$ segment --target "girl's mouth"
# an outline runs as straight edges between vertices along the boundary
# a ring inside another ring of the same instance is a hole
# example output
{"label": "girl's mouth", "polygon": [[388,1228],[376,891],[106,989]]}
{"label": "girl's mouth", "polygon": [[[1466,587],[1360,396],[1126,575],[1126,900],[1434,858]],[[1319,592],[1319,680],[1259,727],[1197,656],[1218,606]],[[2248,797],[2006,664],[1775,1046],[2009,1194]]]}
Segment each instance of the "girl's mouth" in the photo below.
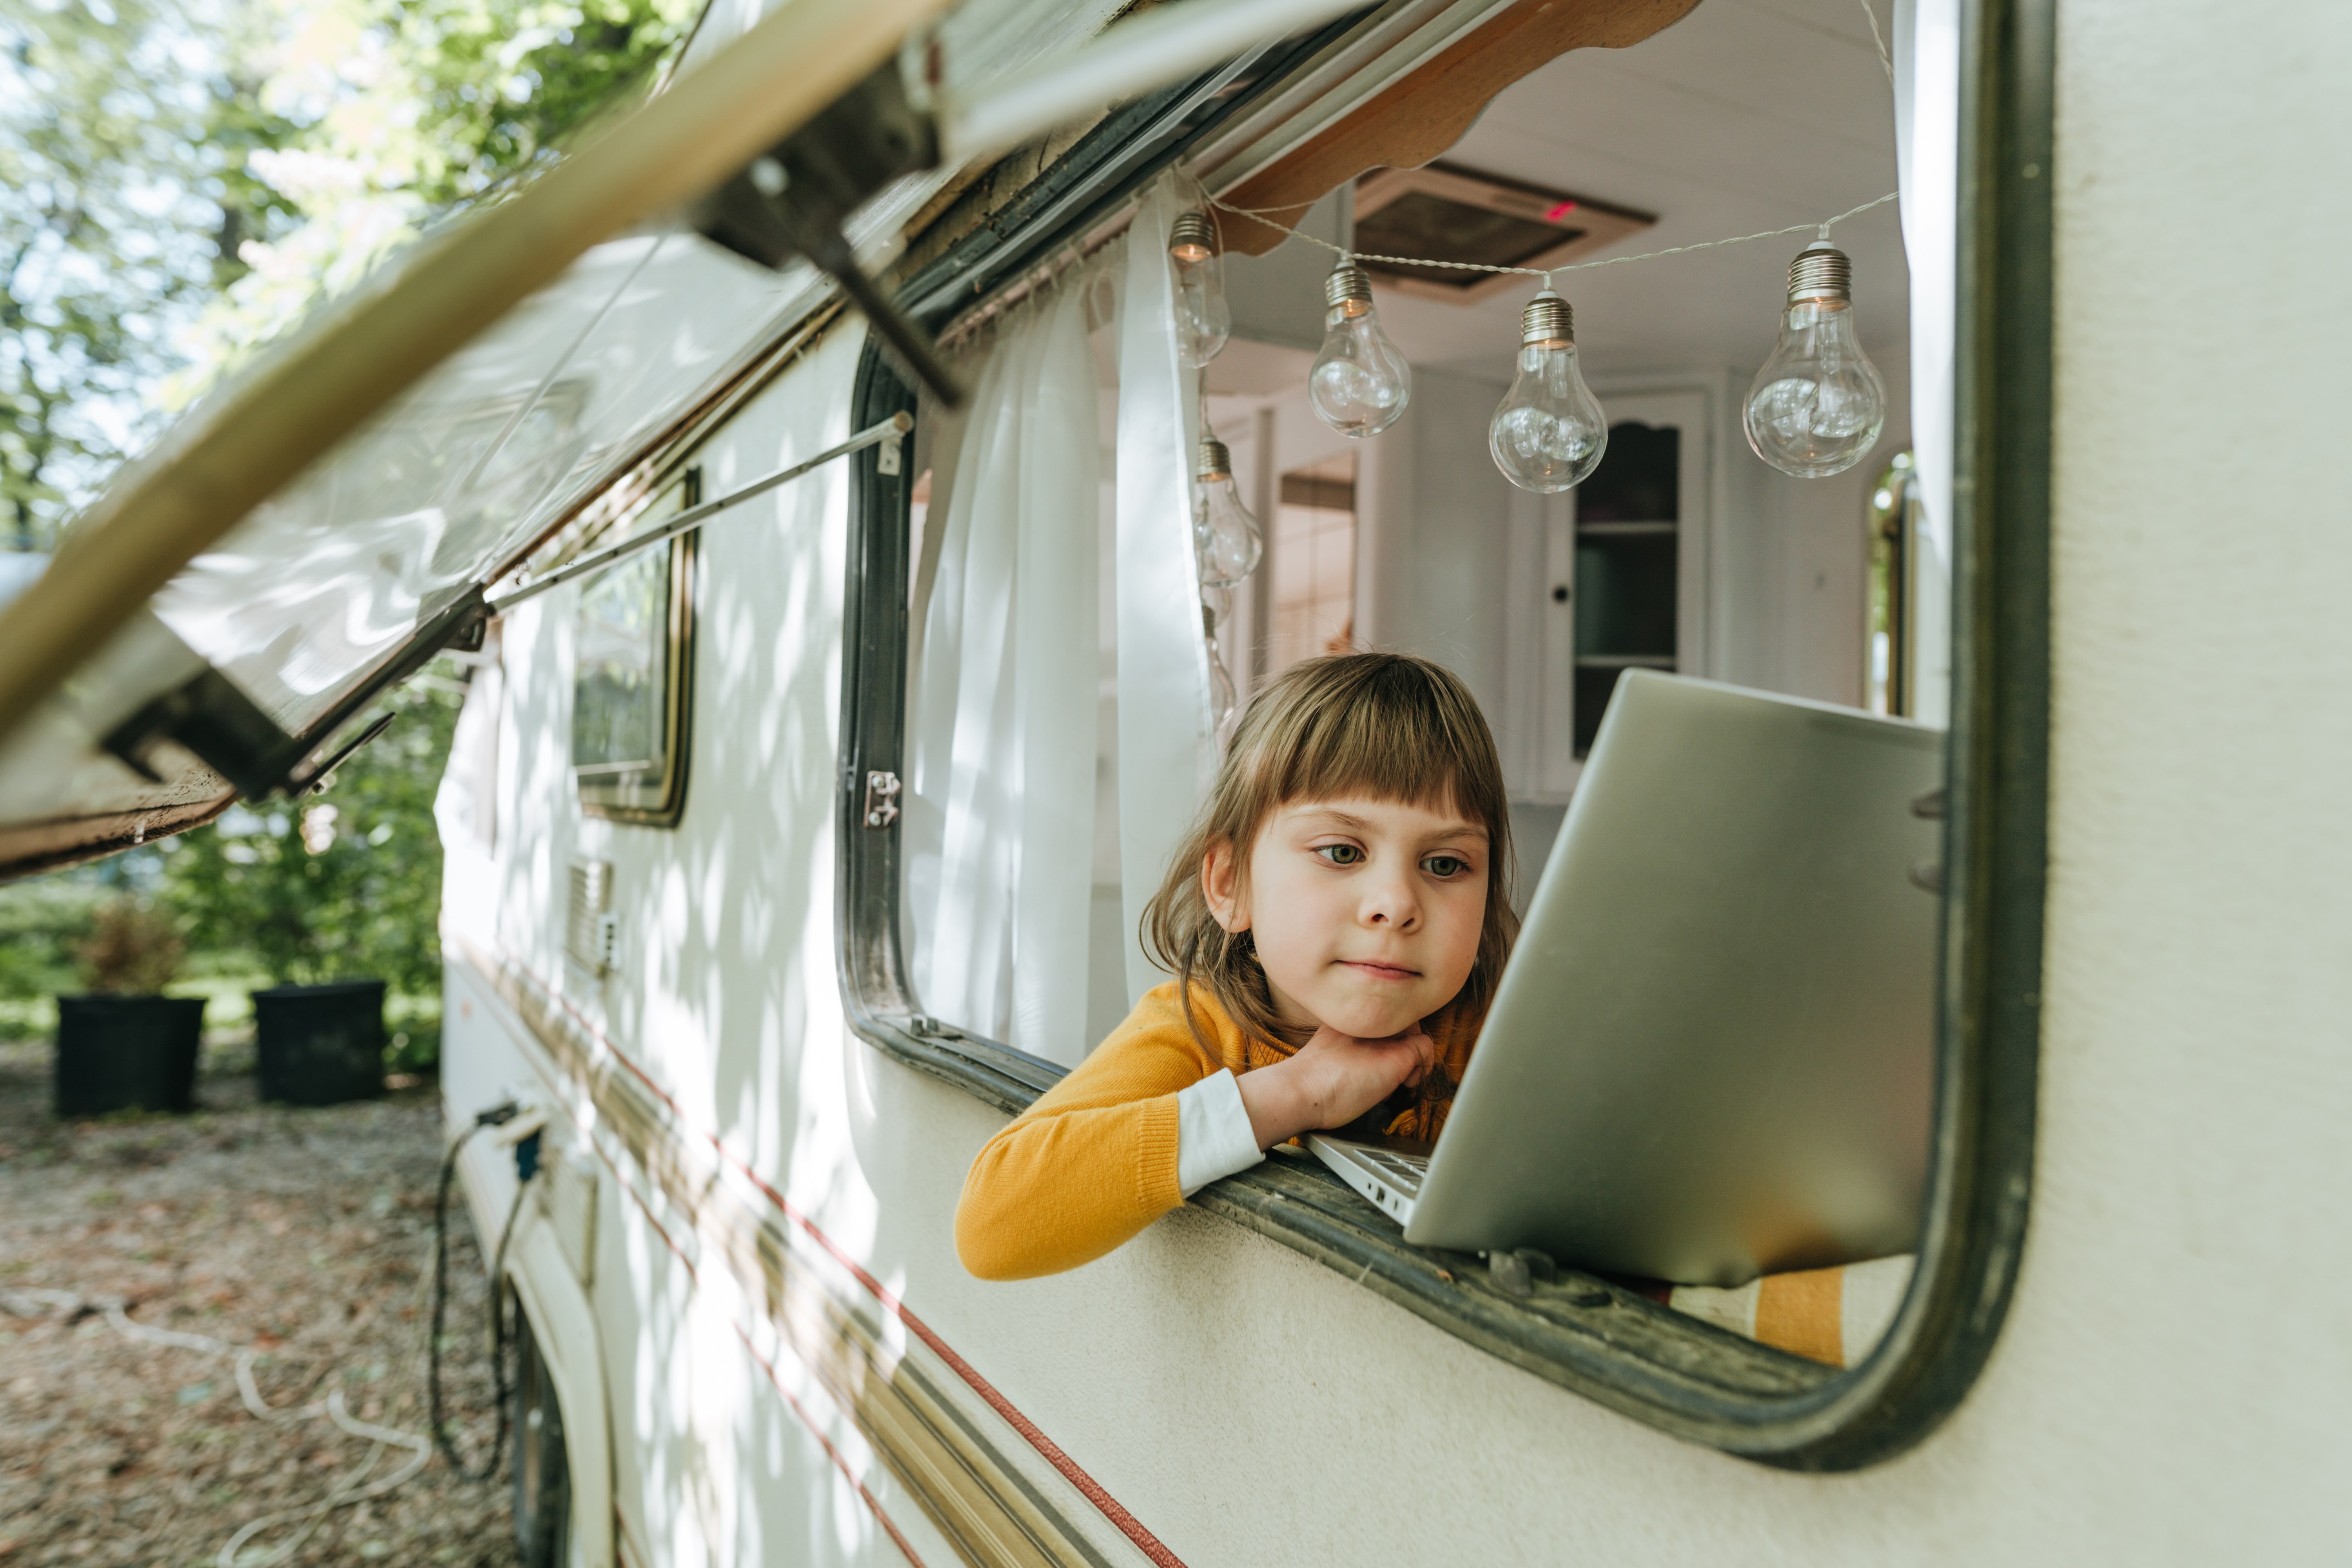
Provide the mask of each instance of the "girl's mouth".
{"label": "girl's mouth", "polygon": [[1405,967],[1370,961],[1339,961],[1342,965],[1371,978],[1396,980],[1408,980],[1420,978],[1419,972]]}

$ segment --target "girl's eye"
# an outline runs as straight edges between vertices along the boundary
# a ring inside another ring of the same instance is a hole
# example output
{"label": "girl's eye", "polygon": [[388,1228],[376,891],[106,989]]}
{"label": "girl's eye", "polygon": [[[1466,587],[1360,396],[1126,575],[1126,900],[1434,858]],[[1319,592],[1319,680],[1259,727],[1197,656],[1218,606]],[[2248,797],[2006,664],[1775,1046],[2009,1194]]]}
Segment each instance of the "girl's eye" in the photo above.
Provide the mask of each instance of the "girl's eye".
{"label": "girl's eye", "polygon": [[1365,853],[1360,847],[1348,844],[1334,844],[1318,847],[1315,852],[1326,858],[1329,863],[1339,866],[1349,867],[1361,863]]}
{"label": "girl's eye", "polygon": [[1466,860],[1451,855],[1440,855],[1428,858],[1423,863],[1423,869],[1439,879],[1449,879],[1466,873],[1471,868]]}

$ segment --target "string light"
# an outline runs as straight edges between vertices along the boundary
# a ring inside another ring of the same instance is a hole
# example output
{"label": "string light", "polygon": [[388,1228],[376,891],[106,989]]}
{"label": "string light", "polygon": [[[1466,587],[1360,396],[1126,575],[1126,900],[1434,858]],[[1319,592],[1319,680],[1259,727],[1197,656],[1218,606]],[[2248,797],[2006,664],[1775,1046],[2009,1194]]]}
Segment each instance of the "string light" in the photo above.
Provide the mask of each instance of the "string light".
{"label": "string light", "polygon": [[1185,367],[1197,370],[1207,364],[1225,347],[1231,333],[1231,311],[1224,293],[1218,234],[1211,214],[1195,208],[1180,215],[1171,226],[1168,248],[1175,277],[1175,312],[1180,359]]}
{"label": "string light", "polygon": [[1202,626],[1210,668],[1213,717],[1221,741],[1238,709],[1238,690],[1218,643],[1218,626],[1231,614],[1232,590],[1255,569],[1263,557],[1263,533],[1257,520],[1239,500],[1229,448],[1208,429],[1205,393],[1202,411],[1202,436],[1195,447],[1193,535],[1202,607]]}
{"label": "string light", "polygon": [[1336,432],[1352,438],[1367,438],[1386,430],[1401,417],[1411,398],[1412,380],[1410,364],[1380,326],[1367,273],[1342,251],[1340,263],[1326,279],[1326,335],[1309,374],[1309,399],[1318,416]]}
{"label": "string light", "polygon": [[1572,308],[1549,287],[1525,306],[1516,379],[1490,422],[1489,451],[1502,473],[1519,488],[1538,493],[1556,493],[1580,484],[1600,463],[1607,443],[1607,419],[1581,376],[1574,341]]}
{"label": "string light", "polygon": [[1558,274],[1639,262],[1815,230],[1824,232],[1836,225],[1898,199],[1899,193],[1891,192],[1824,220],[1804,222],[1769,230],[1700,242],[1629,256],[1612,257],[1547,268],[1538,268],[1360,253],[1278,222],[1271,215],[1278,209],[1248,209],[1210,196],[1208,204],[1219,210],[1247,218],[1283,234],[1329,251],[1348,261],[1433,268],[1544,279],[1546,288],[1551,288]]}
{"label": "string light", "polygon": [[1827,478],[1853,467],[1877,441],[1887,412],[1885,383],[1855,339],[1851,299],[1851,262],[1845,253],[1829,245],[1825,233],[1791,262],[1786,303],[1775,349],[1755,378],[1744,405],[1743,424],[1750,447],[1771,467],[1796,478]]}
{"label": "string light", "polygon": [[1259,522],[1241,501],[1234,479],[1229,448],[1213,434],[1204,434],[1197,444],[1194,479],[1193,534],[1201,582],[1204,588],[1232,588],[1255,570],[1263,555],[1263,533]]}
{"label": "string light", "polygon": [[[1276,220],[1272,209],[1248,209],[1208,195],[1208,205],[1333,252],[1339,263],[1327,281],[1327,337],[1309,381],[1310,400],[1324,421],[1346,436],[1367,437],[1392,426],[1410,398],[1410,367],[1378,326],[1363,262],[1541,278],[1544,289],[1525,308],[1517,375],[1490,426],[1490,453],[1512,483],[1543,494],[1566,489],[1587,478],[1606,447],[1606,421],[1577,366],[1570,307],[1554,290],[1558,274],[1628,264],[1815,230],[1819,237],[1804,255],[1820,257],[1833,226],[1899,199],[1894,191],[1826,219],[1642,253],[1541,268],[1360,253]],[[1748,415],[1749,443],[1766,461],[1792,474],[1822,478],[1851,466],[1876,437],[1885,415],[1885,385],[1853,341],[1849,294],[1809,293],[1800,312],[1794,267],[1789,311],[1782,320],[1782,340],[1750,395]],[[1393,398],[1386,400],[1388,375],[1359,370],[1393,359]],[[1758,435],[1758,394],[1780,385],[1762,411],[1767,435]],[[1835,255],[1841,290],[1851,267],[1843,251]],[[1813,392],[1806,412],[1798,411],[1800,380]],[[1822,467],[1851,445],[1854,449],[1834,467]],[[1829,264],[1799,260],[1817,273]]]}

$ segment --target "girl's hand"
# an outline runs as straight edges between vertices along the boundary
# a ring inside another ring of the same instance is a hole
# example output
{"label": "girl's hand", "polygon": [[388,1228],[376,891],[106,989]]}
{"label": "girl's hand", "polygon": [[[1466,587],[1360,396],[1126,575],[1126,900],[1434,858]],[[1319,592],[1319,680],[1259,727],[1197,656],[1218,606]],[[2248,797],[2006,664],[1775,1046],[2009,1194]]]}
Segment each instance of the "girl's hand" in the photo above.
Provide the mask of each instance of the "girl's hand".
{"label": "girl's hand", "polygon": [[1373,1109],[1402,1084],[1417,1085],[1435,1060],[1434,1044],[1417,1024],[1406,1033],[1385,1039],[1361,1040],[1323,1026],[1288,1060],[1239,1075],[1236,1080],[1259,1147],[1265,1149],[1306,1131],[1340,1126]]}

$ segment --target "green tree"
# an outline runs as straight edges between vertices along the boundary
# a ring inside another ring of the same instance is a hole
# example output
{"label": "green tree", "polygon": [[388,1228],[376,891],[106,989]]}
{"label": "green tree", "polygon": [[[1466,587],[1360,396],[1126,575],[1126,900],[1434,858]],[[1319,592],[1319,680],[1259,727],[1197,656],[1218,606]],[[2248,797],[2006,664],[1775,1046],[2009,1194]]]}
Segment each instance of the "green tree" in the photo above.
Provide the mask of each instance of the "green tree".
{"label": "green tree", "polygon": [[390,729],[338,769],[328,790],[293,801],[236,808],[214,825],[189,833],[163,847],[163,891],[199,949],[245,954],[280,984],[312,984],[338,978],[384,978],[395,992],[419,996],[437,990],[441,857],[431,803],[446,762],[458,703],[437,686],[413,686],[391,698],[397,714]]}
{"label": "green tree", "polygon": [[[46,550],[66,520],[177,408],[323,298],[354,286],[384,254],[465,204],[489,200],[552,163],[592,120],[646,89],[701,0],[7,0],[0,7],[0,548]],[[422,686],[394,697],[401,716],[318,797],[233,809],[219,824],[105,862],[0,889],[0,998],[72,988],[73,954],[106,898],[151,889],[183,914],[196,965],[217,975],[259,968],[285,982],[379,975],[412,997],[436,993],[440,852],[430,811],[455,716],[447,692]]]}
{"label": "green tree", "polygon": [[165,402],[184,404],[318,302],[356,284],[374,263],[460,206],[492,199],[556,161],[563,145],[594,121],[641,96],[684,33],[700,0],[272,0],[274,20],[236,55],[252,74],[250,90],[222,101],[247,106],[257,131],[245,168],[301,222],[242,241],[238,254],[247,268],[211,302],[192,338],[191,362],[165,385]]}
{"label": "green tree", "polygon": [[685,30],[698,0],[17,0],[0,10],[0,548],[47,550],[68,518],[178,409],[323,297],[353,286],[376,261],[441,216],[549,163],[588,120],[642,91]]}
{"label": "green tree", "polygon": [[0,13],[0,502],[10,548],[45,549],[66,517],[157,425],[153,385],[180,358],[173,340],[234,259],[236,237],[226,231],[232,195],[220,176],[230,151],[207,140],[217,104],[213,81],[179,18],[141,0],[26,0]]}

